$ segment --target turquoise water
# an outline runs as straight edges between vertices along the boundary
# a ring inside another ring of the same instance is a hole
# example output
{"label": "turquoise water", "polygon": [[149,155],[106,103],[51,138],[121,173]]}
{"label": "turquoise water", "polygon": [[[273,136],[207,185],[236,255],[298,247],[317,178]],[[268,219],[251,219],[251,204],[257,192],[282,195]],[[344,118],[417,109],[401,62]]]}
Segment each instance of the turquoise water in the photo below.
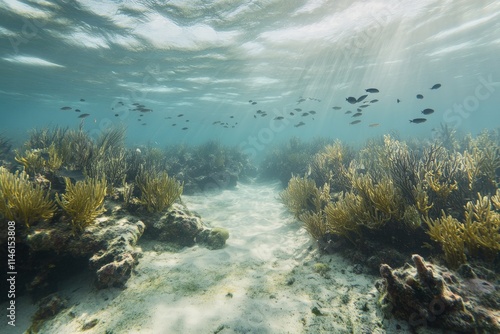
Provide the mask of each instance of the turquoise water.
{"label": "turquoise water", "polygon": [[[237,145],[248,153],[258,153],[274,142],[294,136],[305,138],[324,136],[351,142],[363,142],[366,138],[397,131],[404,136],[431,138],[434,130],[444,123],[461,131],[474,133],[498,127],[500,95],[500,1],[442,1],[432,0],[410,1],[154,1],[31,1],[1,0],[0,5],[0,133],[22,144],[31,128],[57,125],[77,128],[83,120],[77,116],[89,113],[81,125],[94,136],[111,126],[121,124],[127,127],[127,142],[132,145],[151,143],[158,146],[181,143],[198,144],[209,139],[217,139],[226,144]],[[351,105],[345,99],[350,96],[359,97],[368,94],[366,101],[378,99],[363,110],[359,119],[344,113],[363,104]],[[409,119],[425,117],[426,123],[412,124]],[[153,112],[136,111],[134,102]],[[424,117],[421,113],[426,107],[436,111]],[[377,88],[379,93],[365,93],[366,88]],[[437,82],[443,86],[433,90],[429,89]],[[312,109],[315,115],[300,116]],[[359,124],[350,125],[356,119],[362,120]],[[60,110],[67,105],[72,110]],[[263,117],[257,110],[266,111]]]}

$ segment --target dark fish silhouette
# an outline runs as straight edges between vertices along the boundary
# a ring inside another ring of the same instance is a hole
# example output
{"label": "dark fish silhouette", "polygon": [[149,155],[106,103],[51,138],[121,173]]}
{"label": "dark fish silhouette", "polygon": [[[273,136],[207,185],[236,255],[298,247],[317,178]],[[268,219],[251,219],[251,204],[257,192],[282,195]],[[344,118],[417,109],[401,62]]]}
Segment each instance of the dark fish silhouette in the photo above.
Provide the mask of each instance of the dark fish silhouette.
{"label": "dark fish silhouette", "polygon": [[143,113],[148,112],[152,112],[153,110],[152,109],[142,108],[138,110]]}
{"label": "dark fish silhouette", "polygon": [[368,95],[364,95],[360,96],[357,100],[358,103],[364,100]]}
{"label": "dark fish silhouette", "polygon": [[362,113],[359,112],[354,114],[350,117],[357,117],[362,116]]}
{"label": "dark fish silhouette", "polygon": [[288,113],[292,116],[296,115],[292,112]]}
{"label": "dark fish silhouette", "polygon": [[373,123],[368,126],[370,127],[375,127],[379,126],[379,123]]}
{"label": "dark fish silhouette", "polygon": [[174,123],[170,126],[176,126],[176,123]]}
{"label": "dark fish silhouette", "polygon": [[79,114],[78,118],[85,118],[91,115],[87,113],[85,113],[80,115]]}
{"label": "dark fish silhouette", "polygon": [[310,114],[306,112],[304,112],[304,114],[303,112],[301,116],[304,116],[302,117],[307,116]]}
{"label": "dark fish silhouette", "polygon": [[181,117],[185,115],[183,114],[178,114],[177,117]]}
{"label": "dark fish silhouette", "polygon": [[334,106],[336,107],[332,107],[332,109],[336,110],[340,110],[341,108],[342,107]]}
{"label": "dark fish silhouette", "polygon": [[346,101],[352,104],[355,104],[357,101],[358,100],[354,97],[350,97],[346,98]]}
{"label": "dark fish silhouette", "polygon": [[299,127],[305,125],[305,123],[304,122],[300,122],[297,124],[293,126],[295,127]]}
{"label": "dark fish silhouette", "polygon": [[116,114],[113,115],[116,117],[118,117],[120,115],[116,113]]}
{"label": "dark fish silhouette", "polygon": [[85,99],[81,98],[80,100],[81,102],[85,102]]}
{"label": "dark fish silhouette", "polygon": [[365,89],[366,92],[371,93],[378,93],[379,91],[378,89],[374,88],[368,88],[370,89]]}
{"label": "dark fish silhouette", "polygon": [[349,123],[352,125],[353,125],[357,124],[361,122],[361,120],[356,120]]}
{"label": "dark fish silhouette", "polygon": [[363,104],[365,105],[361,105],[360,108],[365,108],[371,105],[367,104]]}
{"label": "dark fish silhouette", "polygon": [[81,112],[81,110],[79,109],[75,109],[75,112]]}
{"label": "dark fish silhouette", "polygon": [[346,114],[350,114],[353,112],[349,110],[344,113]]}
{"label": "dark fish silhouette", "polygon": [[144,126],[148,124],[146,123],[142,123],[143,124],[140,124]]}
{"label": "dark fish silhouette", "polygon": [[440,85],[439,83],[434,85],[429,89],[433,90],[437,89],[441,87],[441,83]]}
{"label": "dark fish silhouette", "polygon": [[301,98],[296,102],[299,103],[306,101],[306,99],[302,98]]}
{"label": "dark fish silhouette", "polygon": [[416,97],[418,99],[423,99],[424,98],[422,94],[417,94]]}
{"label": "dark fish silhouette", "polygon": [[253,101],[255,102],[250,103],[253,105],[257,104],[257,102]]}
{"label": "dark fish silhouette", "polygon": [[308,112],[313,115],[316,114],[316,111],[312,110]]}
{"label": "dark fish silhouette", "polygon": [[397,103],[400,103],[401,102],[400,99],[397,99]]}
{"label": "dark fish silhouette", "polygon": [[375,103],[379,101],[378,99],[373,99],[375,100],[371,100],[370,103]]}
{"label": "dark fish silhouette", "polygon": [[298,112],[302,111],[302,109],[300,108],[295,108],[294,110]]}
{"label": "dark fish silhouette", "polygon": [[188,128],[189,127],[186,127],[182,128],[182,130],[187,130]]}
{"label": "dark fish silhouette", "polygon": [[424,109],[421,113],[425,115],[428,115],[434,113],[434,110],[429,108],[425,108],[427,109]]}
{"label": "dark fish silhouette", "polygon": [[279,117],[275,117],[274,120],[282,120],[285,118],[281,116],[277,116]]}
{"label": "dark fish silhouette", "polygon": [[416,118],[412,120],[409,121],[412,123],[418,124],[421,123],[426,122],[427,119],[425,118]]}
{"label": "dark fish silhouette", "polygon": [[71,110],[72,108],[73,107],[65,106],[60,108],[62,110]]}

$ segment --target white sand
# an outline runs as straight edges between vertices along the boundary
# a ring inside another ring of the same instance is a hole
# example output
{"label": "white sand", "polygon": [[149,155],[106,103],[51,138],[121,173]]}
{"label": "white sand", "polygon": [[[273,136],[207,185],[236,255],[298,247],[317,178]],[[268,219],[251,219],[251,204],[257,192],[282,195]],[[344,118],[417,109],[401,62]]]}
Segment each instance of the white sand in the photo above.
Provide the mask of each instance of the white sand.
{"label": "white sand", "polygon": [[[236,190],[193,196],[183,196],[183,200],[190,209],[198,212],[208,225],[224,227],[230,231],[230,237],[225,248],[212,251],[202,247],[185,248],[177,252],[165,251],[157,252],[159,242],[140,241],[144,254],[125,290],[113,289],[96,291],[93,287],[88,276],[83,275],[65,283],[59,294],[68,300],[68,308],[44,324],[39,333],[83,333],[82,324],[98,318],[97,326],[83,332],[88,333],[266,333],[400,333],[409,330],[404,322],[382,320],[376,305],[377,295],[373,284],[375,277],[353,274],[352,265],[338,256],[321,256],[307,233],[290,215],[277,199],[280,189],[278,184],[238,185]],[[29,325],[29,319],[35,310],[29,303],[28,298],[18,298],[28,310],[18,317],[18,331],[13,331],[2,323],[1,333],[22,333]],[[319,261],[330,266],[329,277],[324,277],[314,271],[312,266]],[[317,306],[323,315],[314,315],[310,309]],[[296,279],[292,285],[286,284],[291,278]],[[396,322],[403,327],[396,331]]]}

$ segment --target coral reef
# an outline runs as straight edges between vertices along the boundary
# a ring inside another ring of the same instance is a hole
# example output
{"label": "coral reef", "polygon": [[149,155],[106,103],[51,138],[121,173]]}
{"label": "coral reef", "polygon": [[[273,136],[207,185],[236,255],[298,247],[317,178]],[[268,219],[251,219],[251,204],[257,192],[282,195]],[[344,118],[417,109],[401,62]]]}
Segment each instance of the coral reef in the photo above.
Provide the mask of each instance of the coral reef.
{"label": "coral reef", "polygon": [[55,211],[55,207],[54,202],[50,200],[48,193],[39,185],[35,185],[30,182],[28,175],[24,172],[9,173],[4,167],[0,167],[0,214],[7,219],[23,223],[29,227],[34,221],[51,219]]}
{"label": "coral reef", "polygon": [[183,185],[181,184],[173,178],[169,177],[166,172],[161,172],[158,176],[152,176],[151,174],[147,173],[139,175],[136,180],[136,184],[141,191],[141,203],[146,207],[149,212],[161,212],[164,210],[169,208],[174,202],[180,198],[183,190]]}
{"label": "coral reef", "polygon": [[381,294],[380,301],[382,307],[388,316],[392,314],[397,318],[408,321],[411,327],[428,326],[465,333],[487,332],[491,333],[500,331],[500,311],[498,302],[488,306],[482,299],[487,295],[492,295],[492,298],[499,298],[495,288],[489,283],[476,277],[471,278],[467,277],[462,278],[440,267],[427,263],[420,255],[413,255],[412,259],[415,267],[407,265],[397,271],[385,264],[380,265],[380,273],[384,280],[377,286]]}
{"label": "coral reef", "polygon": [[106,180],[91,179],[89,178],[83,181],[79,181],[73,184],[69,178],[65,178],[66,188],[66,192],[59,197],[59,195],[56,196],[56,200],[60,207],[64,210],[71,220],[74,232],[79,232],[89,225],[100,215],[105,211],[104,204],[104,199],[106,195],[106,191],[107,185]]}

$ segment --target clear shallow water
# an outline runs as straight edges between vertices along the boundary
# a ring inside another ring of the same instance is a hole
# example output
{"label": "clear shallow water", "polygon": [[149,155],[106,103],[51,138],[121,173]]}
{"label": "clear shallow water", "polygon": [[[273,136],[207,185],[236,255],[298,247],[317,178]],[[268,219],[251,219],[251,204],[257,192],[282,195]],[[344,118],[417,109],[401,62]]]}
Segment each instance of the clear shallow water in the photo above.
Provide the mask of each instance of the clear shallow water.
{"label": "clear shallow water", "polygon": [[[0,132],[21,142],[30,128],[52,125],[76,127],[80,124],[79,114],[90,113],[82,125],[94,135],[115,124],[127,125],[129,144],[199,143],[213,138],[258,153],[274,142],[294,135],[305,138],[320,136],[336,137],[349,142],[359,142],[369,137],[397,130],[404,135],[430,137],[433,129],[444,123],[464,131],[476,133],[485,128],[493,128],[499,125],[500,73],[497,60],[500,49],[500,3],[496,1],[442,1],[432,0],[410,1],[169,1],[31,1],[1,0],[0,5],[0,105],[2,116]],[[368,97],[380,100],[364,110],[361,124],[349,125],[355,119],[343,113],[349,109],[355,111],[345,98],[351,96],[359,97],[371,86],[381,91]],[[421,117],[424,107],[436,110],[424,124],[410,124],[409,119]],[[315,110],[316,114],[305,117],[288,114],[298,107],[304,111]],[[146,114],[133,110],[132,102],[142,104],[154,111]],[[213,123],[217,121],[228,122],[228,129]],[[265,118],[255,112],[260,109],[268,112]],[[439,82],[443,86],[436,90],[428,89]],[[419,92],[425,96],[423,100],[414,98]],[[59,110],[64,106],[73,107],[68,111]],[[281,114],[285,120],[272,120]],[[302,120],[305,126],[295,127]],[[296,104],[302,96],[306,101]]]}

